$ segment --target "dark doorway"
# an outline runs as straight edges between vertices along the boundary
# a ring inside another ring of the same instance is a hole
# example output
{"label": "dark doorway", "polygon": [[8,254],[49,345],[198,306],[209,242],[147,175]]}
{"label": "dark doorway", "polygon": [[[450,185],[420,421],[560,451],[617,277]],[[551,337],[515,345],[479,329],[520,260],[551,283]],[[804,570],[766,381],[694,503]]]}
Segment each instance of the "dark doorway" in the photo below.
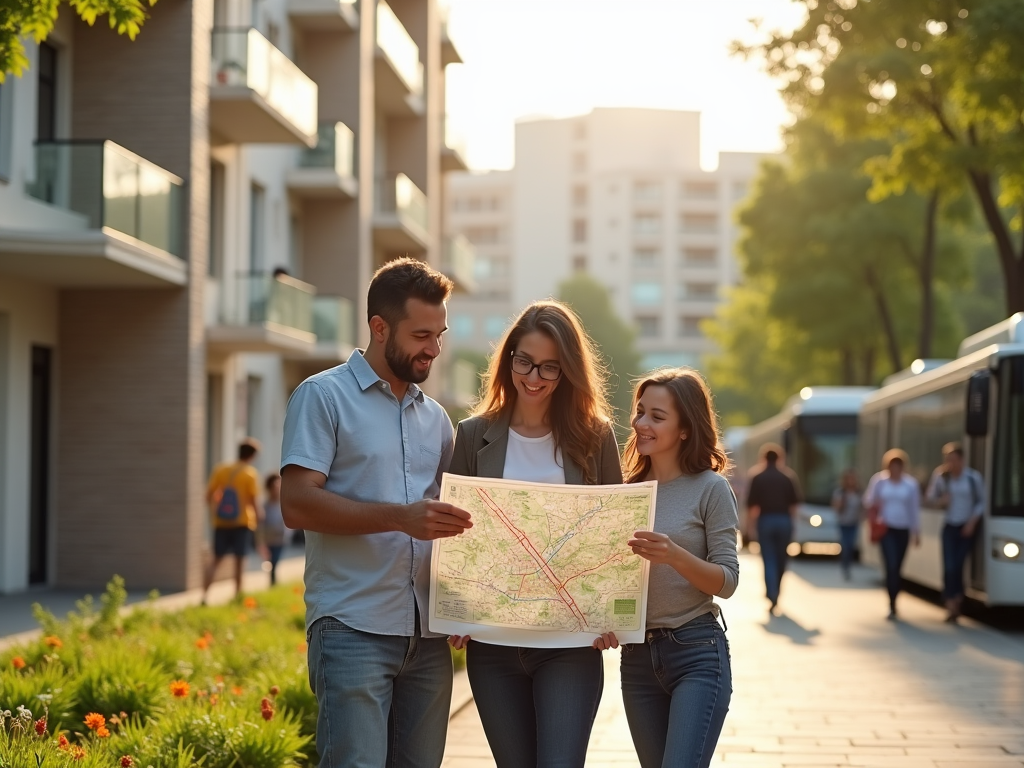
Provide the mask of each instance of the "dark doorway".
{"label": "dark doorway", "polygon": [[29,560],[29,583],[45,583],[48,577],[49,489],[49,469],[51,406],[52,350],[46,347],[32,346],[31,401],[30,491]]}
{"label": "dark doorway", "polygon": [[57,110],[58,86],[57,82],[58,56],[57,49],[48,43],[44,42],[39,45],[39,56],[37,76],[37,118],[36,141],[52,141],[56,138],[57,126]]}

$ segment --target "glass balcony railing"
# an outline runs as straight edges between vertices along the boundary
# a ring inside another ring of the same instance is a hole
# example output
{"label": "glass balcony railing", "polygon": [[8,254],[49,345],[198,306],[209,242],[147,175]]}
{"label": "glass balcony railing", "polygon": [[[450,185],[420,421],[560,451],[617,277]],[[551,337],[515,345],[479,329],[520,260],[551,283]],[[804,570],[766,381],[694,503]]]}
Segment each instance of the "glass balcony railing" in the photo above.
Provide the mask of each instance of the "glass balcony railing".
{"label": "glass balcony railing", "polygon": [[343,123],[320,123],[318,131],[318,142],[314,148],[303,151],[300,160],[300,166],[310,168],[326,168],[334,170],[337,175],[343,177],[354,177],[354,132]]}
{"label": "glass balcony railing", "polygon": [[458,154],[463,158],[466,158],[467,146],[467,142],[465,137],[460,133],[452,129],[451,124],[446,115],[442,119],[442,133],[444,145]]}
{"label": "glass balcony railing", "polygon": [[111,141],[55,141],[36,143],[35,148],[35,180],[26,186],[29,195],[44,202],[84,215],[92,229],[109,227],[176,256],[182,256],[181,216],[183,196],[181,179]]}
{"label": "glass balcony railing", "polygon": [[395,214],[412,222],[423,230],[427,230],[427,204],[426,195],[403,173],[385,175],[377,179],[376,190],[378,212],[384,214]]}
{"label": "glass balcony railing", "polygon": [[240,86],[249,88],[257,93],[274,109],[305,134],[312,135],[317,132],[317,85],[283,53],[254,28],[214,28],[212,35],[212,84],[216,86]]}
{"label": "glass balcony railing", "polygon": [[313,333],[313,303],[315,296],[315,289],[312,285],[286,275],[275,276],[264,273],[243,273],[231,278],[225,278],[225,291],[231,294],[224,297],[221,319],[225,325],[238,326],[262,325],[268,323],[309,333]]}
{"label": "glass balcony railing", "polygon": [[333,296],[318,296],[313,299],[312,307],[313,317],[313,329],[318,342],[323,342],[351,346],[355,346],[355,308],[353,302],[346,298]]}
{"label": "glass balcony railing", "polygon": [[472,243],[464,236],[460,234],[445,239],[442,254],[442,271],[465,287],[472,285],[475,274],[475,249]]}
{"label": "glass balcony railing", "polygon": [[379,0],[377,7],[376,22],[377,22],[376,37],[377,44],[382,50],[410,91],[417,95],[421,95],[423,88],[423,66],[420,60],[419,48],[388,4],[383,0]]}

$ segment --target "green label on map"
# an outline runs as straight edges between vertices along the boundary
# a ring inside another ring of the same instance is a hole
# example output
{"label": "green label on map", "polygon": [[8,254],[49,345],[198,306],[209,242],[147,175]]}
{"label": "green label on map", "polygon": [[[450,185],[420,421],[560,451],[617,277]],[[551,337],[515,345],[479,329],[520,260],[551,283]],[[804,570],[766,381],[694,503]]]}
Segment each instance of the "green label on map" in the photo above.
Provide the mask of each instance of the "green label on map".
{"label": "green label on map", "polygon": [[632,615],[636,615],[636,599],[615,599],[613,608],[614,614],[619,615],[627,614]]}

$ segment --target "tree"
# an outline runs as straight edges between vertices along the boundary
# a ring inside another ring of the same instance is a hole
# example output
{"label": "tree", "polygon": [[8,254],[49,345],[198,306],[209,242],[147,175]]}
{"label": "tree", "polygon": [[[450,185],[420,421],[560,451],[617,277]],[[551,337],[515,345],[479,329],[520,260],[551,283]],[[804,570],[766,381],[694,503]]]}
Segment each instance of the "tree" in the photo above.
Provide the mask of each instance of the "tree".
{"label": "tree", "polygon": [[1019,74],[1024,70],[1024,4],[1016,0],[800,0],[808,10],[808,22],[791,34],[773,32],[763,44],[736,47],[745,53],[762,55],[770,73],[788,81],[782,92],[798,116],[814,112],[845,137],[885,138],[885,150],[865,164],[873,180],[872,193],[880,198],[912,188],[926,196],[937,190],[944,195],[964,186],[972,191],[993,240],[1003,273],[1006,308],[1009,312],[1024,310],[1024,242],[1014,242],[1013,231],[1021,231],[1024,216],[1024,82]]}
{"label": "tree", "polygon": [[561,284],[559,288],[559,298],[574,309],[579,316],[585,328],[598,347],[604,362],[609,369],[608,398],[615,411],[615,418],[621,430],[628,423],[632,405],[631,379],[642,372],[642,359],[635,346],[636,332],[616,314],[611,303],[609,292],[603,285],[584,273],[579,273]]}
{"label": "tree", "polygon": [[[57,18],[60,0],[0,0],[0,83],[4,82],[6,75],[10,73],[20,76],[29,65],[21,37],[31,37],[38,43],[46,39],[52,30]],[[146,5],[142,0],[68,0],[71,6],[91,27],[99,16],[107,15],[110,27],[134,40],[147,16]],[[157,0],[147,0],[151,7]]]}

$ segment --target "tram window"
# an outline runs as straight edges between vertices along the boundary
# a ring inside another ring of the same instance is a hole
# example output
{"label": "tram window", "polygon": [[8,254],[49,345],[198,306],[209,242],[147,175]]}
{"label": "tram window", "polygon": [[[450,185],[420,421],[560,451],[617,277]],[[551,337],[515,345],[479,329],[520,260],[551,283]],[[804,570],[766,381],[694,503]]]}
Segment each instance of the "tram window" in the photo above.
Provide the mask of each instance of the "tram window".
{"label": "tram window", "polygon": [[966,434],[970,436],[985,436],[988,430],[990,371],[976,371],[969,379],[966,405],[967,415],[965,429]]}
{"label": "tram window", "polygon": [[806,503],[828,506],[842,471],[853,466],[856,458],[857,416],[823,416],[802,416],[797,419],[796,428],[788,430],[792,446],[790,450],[790,465],[800,477]]}
{"label": "tram window", "polygon": [[886,447],[899,447],[906,451],[911,459],[908,472],[924,486],[928,481],[934,468],[942,461],[942,446],[949,442],[962,441],[965,415],[967,382],[959,382],[899,404],[893,409],[895,445]]}
{"label": "tram window", "polygon": [[994,490],[991,508],[992,516],[1024,517],[1024,357],[1005,358],[1001,363],[998,376],[998,392],[995,445],[993,463],[995,476],[993,484]]}

